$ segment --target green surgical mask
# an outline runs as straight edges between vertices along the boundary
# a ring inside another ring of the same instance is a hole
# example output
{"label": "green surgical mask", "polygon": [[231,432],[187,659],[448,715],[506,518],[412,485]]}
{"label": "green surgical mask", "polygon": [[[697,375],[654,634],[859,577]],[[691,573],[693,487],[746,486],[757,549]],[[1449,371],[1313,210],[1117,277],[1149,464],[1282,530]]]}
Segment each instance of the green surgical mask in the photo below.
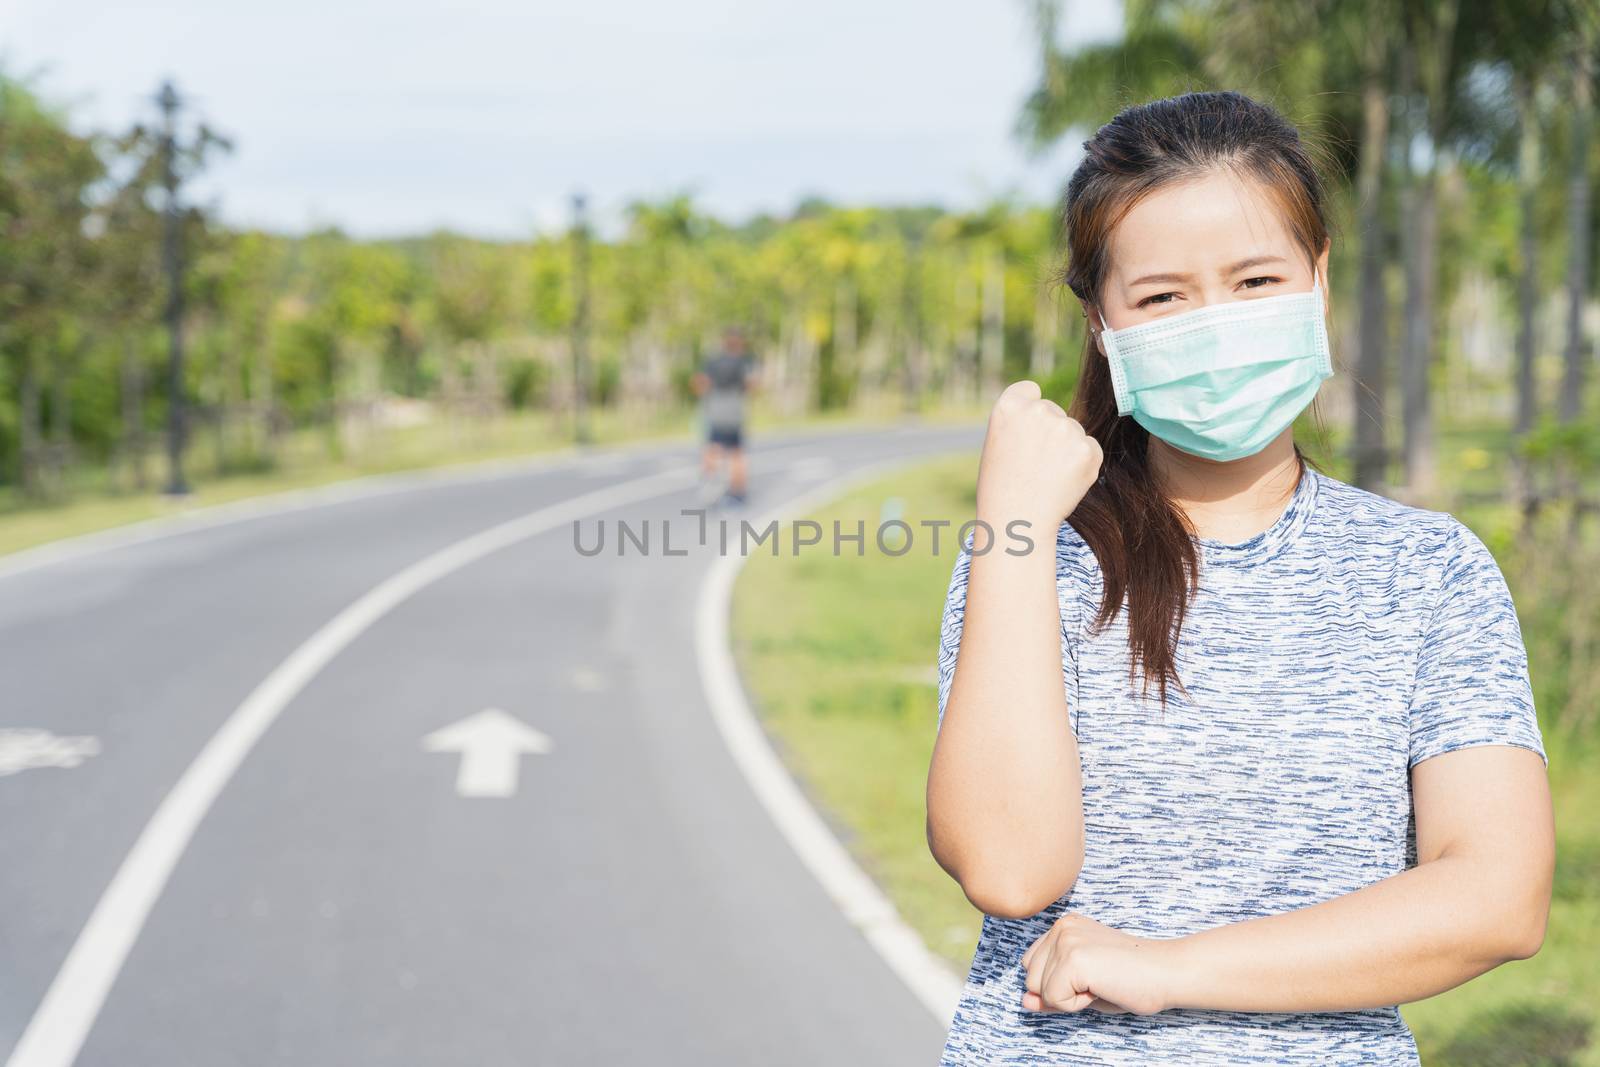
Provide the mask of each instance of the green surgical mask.
{"label": "green surgical mask", "polygon": [[1105,329],[1101,333],[1120,415],[1128,415],[1155,436],[1188,453],[1223,462],[1256,454],[1280,434],[1310,403],[1322,381],[1333,374],[1320,282],[1315,278],[1311,291],[1220,303],[1119,330]]}

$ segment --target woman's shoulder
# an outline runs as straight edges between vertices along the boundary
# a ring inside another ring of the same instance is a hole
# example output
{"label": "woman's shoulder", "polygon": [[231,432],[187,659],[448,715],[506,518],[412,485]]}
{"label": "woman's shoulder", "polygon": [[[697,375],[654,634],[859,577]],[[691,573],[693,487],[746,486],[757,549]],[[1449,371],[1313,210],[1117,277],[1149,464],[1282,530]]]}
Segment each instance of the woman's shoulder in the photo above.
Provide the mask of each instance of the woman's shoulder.
{"label": "woman's shoulder", "polygon": [[[1319,472],[1314,472],[1319,481],[1316,528],[1326,543],[1318,548],[1331,558],[1365,556],[1369,562],[1380,556],[1409,571],[1427,575],[1424,585],[1443,586],[1464,572],[1497,569],[1494,558],[1482,539],[1472,528],[1450,512],[1409,504],[1366,490]],[[1349,562],[1359,565],[1363,560],[1350,557]]]}
{"label": "woman's shoulder", "polygon": [[1314,469],[1310,474],[1318,480],[1317,512],[1323,531],[1360,532],[1368,538],[1395,541],[1435,549],[1445,544],[1458,542],[1462,535],[1473,536],[1469,528],[1449,512],[1412,505],[1354,485]]}

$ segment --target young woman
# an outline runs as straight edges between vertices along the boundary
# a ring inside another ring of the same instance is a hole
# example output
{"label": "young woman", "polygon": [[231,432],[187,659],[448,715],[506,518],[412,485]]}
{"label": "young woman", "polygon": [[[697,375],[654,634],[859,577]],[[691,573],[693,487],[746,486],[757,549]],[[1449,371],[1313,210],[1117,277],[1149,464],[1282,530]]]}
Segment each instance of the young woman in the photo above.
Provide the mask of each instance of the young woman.
{"label": "young woman", "polygon": [[[1308,466],[1291,428],[1331,370],[1326,327],[1328,238],[1323,188],[1306,145],[1279,113],[1237,93],[1195,93],[1126,109],[1095,134],[1068,186],[1062,219],[1069,255],[1064,279],[1086,309],[1089,337],[1070,414],[1024,380],[1003,391],[990,418],[978,476],[977,529],[955,562],[939,651],[939,728],[928,781],[928,838],[934,856],[984,914],[981,936],[948,1038],[944,1064],[1417,1064],[1416,1044],[1395,1005],[1431,996],[1540,948],[1548,912],[1554,856],[1551,805],[1519,625],[1501,572],[1481,541],[1457,519],[1364,492]],[[1014,529],[1033,530],[1034,551],[1020,551]]]}

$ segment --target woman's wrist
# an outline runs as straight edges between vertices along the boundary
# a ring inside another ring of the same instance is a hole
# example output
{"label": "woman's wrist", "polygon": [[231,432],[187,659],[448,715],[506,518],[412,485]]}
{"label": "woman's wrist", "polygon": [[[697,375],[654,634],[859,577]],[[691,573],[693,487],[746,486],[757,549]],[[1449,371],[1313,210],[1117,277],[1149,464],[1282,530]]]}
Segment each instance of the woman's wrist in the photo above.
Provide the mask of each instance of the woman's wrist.
{"label": "woman's wrist", "polygon": [[990,551],[1004,551],[1009,549],[1016,555],[1020,546],[1030,541],[1035,550],[1042,545],[1053,549],[1061,520],[1055,519],[1033,507],[990,506],[978,508],[975,519],[984,528],[973,534],[975,546],[981,548],[987,542]]}
{"label": "woman's wrist", "polygon": [[1153,949],[1157,975],[1158,998],[1164,1010],[1196,1006],[1192,999],[1194,963],[1194,943],[1188,936],[1164,939],[1153,939],[1148,942]]}

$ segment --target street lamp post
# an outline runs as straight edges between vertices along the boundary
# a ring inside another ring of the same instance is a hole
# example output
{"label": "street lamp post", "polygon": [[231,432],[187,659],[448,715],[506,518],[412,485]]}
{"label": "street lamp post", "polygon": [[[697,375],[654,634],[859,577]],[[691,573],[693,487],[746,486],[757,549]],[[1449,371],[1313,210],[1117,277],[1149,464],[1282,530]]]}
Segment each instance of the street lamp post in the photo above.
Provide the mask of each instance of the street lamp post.
{"label": "street lamp post", "polygon": [[591,442],[587,408],[587,388],[588,380],[587,353],[589,322],[589,252],[585,197],[580,193],[572,196],[573,216],[573,263],[574,307],[571,330],[572,365],[574,389],[574,436],[578,445]]}
{"label": "street lamp post", "polygon": [[181,217],[179,209],[176,145],[177,112],[182,101],[170,79],[162,85],[157,100],[163,115],[161,142],[162,177],[165,193],[162,261],[168,285],[168,295],[165,318],[169,337],[169,390],[168,435],[169,479],[166,494],[182,497],[189,492],[182,465],[186,423],[183,338],[182,334],[183,298],[181,251]]}

